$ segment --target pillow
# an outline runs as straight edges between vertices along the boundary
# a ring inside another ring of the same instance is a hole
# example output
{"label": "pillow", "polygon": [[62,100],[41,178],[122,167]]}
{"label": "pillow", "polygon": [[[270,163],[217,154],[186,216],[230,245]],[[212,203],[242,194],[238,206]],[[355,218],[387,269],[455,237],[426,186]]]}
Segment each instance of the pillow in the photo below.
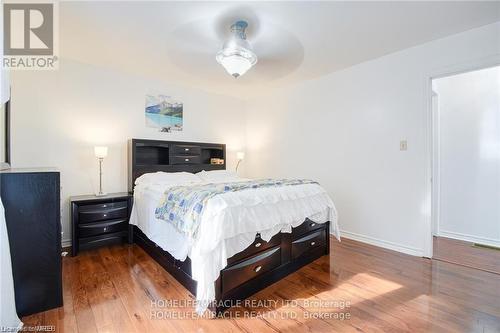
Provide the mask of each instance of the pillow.
{"label": "pillow", "polygon": [[236,175],[238,174],[234,171],[224,170],[204,171],[204,170],[196,174],[200,178],[204,181],[210,182],[229,181],[234,181],[242,179]]}
{"label": "pillow", "polygon": [[200,182],[203,180],[196,175],[192,173],[186,172],[173,172],[169,173],[160,171],[160,172],[151,173],[147,173],[142,175],[135,180],[135,185],[144,184],[150,184],[179,183],[185,183]]}

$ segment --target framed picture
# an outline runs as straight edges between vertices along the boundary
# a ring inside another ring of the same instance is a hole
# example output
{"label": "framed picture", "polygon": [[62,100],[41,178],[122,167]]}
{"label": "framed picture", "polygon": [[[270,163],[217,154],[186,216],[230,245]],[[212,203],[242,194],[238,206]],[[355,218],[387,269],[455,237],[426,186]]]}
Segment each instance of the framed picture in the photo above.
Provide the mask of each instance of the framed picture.
{"label": "framed picture", "polygon": [[166,95],[146,95],[145,115],[146,121],[146,126],[155,128],[159,128],[161,132],[183,131],[183,103],[177,101]]}

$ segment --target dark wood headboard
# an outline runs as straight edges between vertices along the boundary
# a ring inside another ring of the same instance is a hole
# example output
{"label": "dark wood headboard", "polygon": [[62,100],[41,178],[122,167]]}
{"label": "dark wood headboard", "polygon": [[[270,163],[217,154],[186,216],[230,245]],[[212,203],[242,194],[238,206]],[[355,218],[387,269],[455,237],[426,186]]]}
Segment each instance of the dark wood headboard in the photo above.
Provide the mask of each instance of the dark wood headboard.
{"label": "dark wood headboard", "polygon": [[[168,172],[182,172],[180,171],[195,173],[204,170],[226,170],[226,144],[169,141],[136,139],[130,139],[128,147],[128,186],[129,192],[133,191],[135,180],[140,176],[146,173],[150,173],[159,171]],[[217,165],[209,163],[211,158],[218,158],[224,160],[224,164]]]}

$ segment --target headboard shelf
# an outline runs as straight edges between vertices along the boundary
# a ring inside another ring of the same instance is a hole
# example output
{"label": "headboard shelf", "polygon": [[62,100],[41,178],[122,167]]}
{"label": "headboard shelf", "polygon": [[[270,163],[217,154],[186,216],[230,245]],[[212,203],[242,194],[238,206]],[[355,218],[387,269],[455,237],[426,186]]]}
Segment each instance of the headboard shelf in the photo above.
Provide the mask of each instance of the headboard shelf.
{"label": "headboard shelf", "polygon": [[[138,139],[129,139],[128,155],[129,191],[132,192],[134,185],[136,179],[143,174],[160,171],[167,172],[180,172],[182,171],[194,173],[204,170],[222,170],[226,169],[226,148],[225,144],[190,142],[169,141]],[[224,164],[215,165],[209,163],[212,158],[224,159]]]}

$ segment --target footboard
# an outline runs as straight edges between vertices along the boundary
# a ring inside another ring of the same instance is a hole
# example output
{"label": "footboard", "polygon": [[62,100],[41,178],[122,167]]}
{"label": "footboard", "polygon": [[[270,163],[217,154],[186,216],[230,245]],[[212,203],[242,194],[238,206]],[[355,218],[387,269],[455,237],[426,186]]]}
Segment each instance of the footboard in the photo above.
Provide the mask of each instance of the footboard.
{"label": "footboard", "polygon": [[[255,241],[247,248],[228,259],[228,266],[222,270],[215,287],[217,301],[234,301],[244,299],[268,286],[320,257],[329,253],[329,222],[320,224],[307,220],[299,226],[293,229],[291,233],[279,233],[266,242],[261,239],[260,234],[256,235]],[[196,282],[191,277],[191,262],[189,258],[184,261],[177,260],[145,236],[138,228],[134,226],[134,241],[146,251],[154,259],[192,293],[196,295]],[[226,306],[220,306],[215,309],[220,312],[225,310]],[[223,302],[230,305],[231,302]]]}

